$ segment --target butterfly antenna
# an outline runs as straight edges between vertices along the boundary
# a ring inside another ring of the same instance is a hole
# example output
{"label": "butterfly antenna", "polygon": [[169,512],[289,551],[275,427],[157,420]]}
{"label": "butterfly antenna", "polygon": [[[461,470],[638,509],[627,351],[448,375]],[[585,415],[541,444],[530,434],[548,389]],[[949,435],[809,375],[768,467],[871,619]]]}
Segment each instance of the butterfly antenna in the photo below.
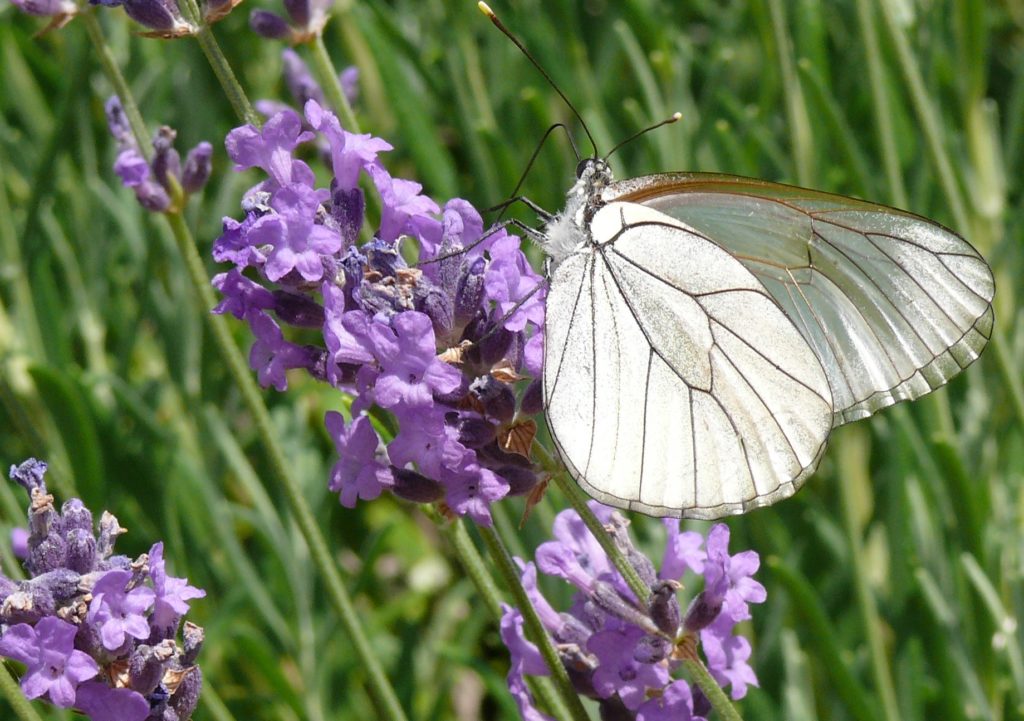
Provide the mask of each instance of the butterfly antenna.
{"label": "butterfly antenna", "polygon": [[639,131],[622,141],[611,149],[604,158],[606,160],[615,152],[628,143],[647,133],[663,126],[677,122],[682,118],[682,114],[676,111],[672,116],[653,125]]}
{"label": "butterfly antenna", "polygon": [[534,66],[563,100],[572,112],[576,116],[593,147],[595,156],[597,155],[596,143],[587,125],[576,108],[551,77],[527,49],[520,40],[511,33],[504,25],[486,2],[480,1],[477,6],[502,33],[508,37]]}

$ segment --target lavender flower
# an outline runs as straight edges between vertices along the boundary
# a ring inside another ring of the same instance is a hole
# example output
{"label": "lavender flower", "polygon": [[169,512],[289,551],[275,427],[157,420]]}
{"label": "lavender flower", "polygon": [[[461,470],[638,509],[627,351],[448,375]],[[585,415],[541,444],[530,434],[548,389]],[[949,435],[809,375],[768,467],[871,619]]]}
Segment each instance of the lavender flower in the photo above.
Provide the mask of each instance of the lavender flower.
{"label": "lavender flower", "polygon": [[27,665],[20,686],[29,699],[45,697],[56,706],[76,709],[96,721],[154,721],[172,718],[188,721],[197,703],[202,676],[195,662],[202,640],[202,629],[186,622],[182,648],[175,641],[189,600],[206,596],[204,592],[166,573],[162,543],[154,544],[149,553],[134,560],[112,554],[115,539],[124,531],[113,516],[104,512],[96,535],[91,511],[77,499],[68,500],[58,513],[45,486],[46,464],[32,458],[10,470],[10,477],[28,490],[31,497],[26,567],[32,577],[19,583],[0,574],[0,654]]}
{"label": "lavender flower", "polygon": [[108,7],[123,7],[127,15],[137,22],[150,30],[146,35],[153,37],[175,38],[193,35],[198,32],[198,28],[184,19],[176,3],[172,0],[89,0],[91,5],[100,5]]}
{"label": "lavender flower", "polygon": [[[236,266],[213,280],[225,298],[213,311],[246,320],[257,339],[249,359],[262,385],[287,388],[286,371],[299,369],[355,397],[348,423],[337,413],[328,414],[326,422],[339,454],[328,485],[346,507],[388,491],[412,502],[444,501],[450,511],[490,524],[489,505],[510,493],[527,494],[537,485],[538,473],[529,456],[539,402],[524,408],[522,398],[540,368],[544,289],[519,248],[519,239],[500,230],[485,235],[481,217],[466,200],[451,200],[442,208],[413,181],[391,177],[379,157],[392,147],[381,139],[346,131],[332,113],[312,98],[305,103],[304,120],[288,109],[274,114],[261,130],[247,125],[230,131],[225,144],[237,170],[260,168],[268,176],[244,195],[242,220],[227,218],[213,249],[214,258]],[[294,154],[307,141],[329,149],[330,188],[317,188],[313,170]],[[372,234],[363,227],[365,200],[359,181],[365,175],[380,196],[380,224]],[[391,413],[399,431],[389,442],[379,437],[363,413]],[[288,326],[306,329],[318,325],[323,338],[312,346],[292,343]]]}
{"label": "lavender flower", "polygon": [[199,191],[209,179],[211,170],[212,146],[207,142],[201,142],[189,152],[183,166],[173,144],[177,132],[166,126],[160,128],[153,142],[154,154],[152,161],[146,161],[135,139],[118,96],[111,96],[105,106],[109,129],[118,144],[119,150],[113,169],[124,185],[133,189],[140,204],[148,210],[155,212],[167,212],[176,210],[178,206],[173,206],[173,199],[180,190],[186,196]]}
{"label": "lavender flower", "polygon": [[[555,540],[542,544],[536,551],[536,564],[520,562],[523,585],[542,622],[554,640],[569,676],[579,693],[597,700],[605,717],[649,721],[704,719],[710,707],[698,688],[673,676],[684,658],[691,657],[698,637],[711,675],[737,699],[744,697],[748,686],[758,684],[749,663],[750,643],[732,632],[737,622],[749,618],[749,604],[765,601],[764,588],[750,577],[759,566],[756,552],[748,551],[732,556],[728,554],[729,529],[723,524],[714,525],[705,539],[695,532],[679,533],[678,520],[665,520],[669,535],[660,577],[649,560],[633,546],[627,531],[628,523],[618,512],[591,501],[590,507],[605,525],[615,543],[650,589],[649,598],[637,599],[574,510],[559,512],[552,529]],[[507,681],[524,719],[547,719],[536,710],[523,676],[548,674],[536,648],[523,636],[521,611],[512,607],[503,607],[502,637],[513,658]],[[557,612],[538,590],[536,570],[568,580],[577,590],[568,612]],[[678,579],[685,571],[703,574],[705,587],[682,615],[677,597]]]}

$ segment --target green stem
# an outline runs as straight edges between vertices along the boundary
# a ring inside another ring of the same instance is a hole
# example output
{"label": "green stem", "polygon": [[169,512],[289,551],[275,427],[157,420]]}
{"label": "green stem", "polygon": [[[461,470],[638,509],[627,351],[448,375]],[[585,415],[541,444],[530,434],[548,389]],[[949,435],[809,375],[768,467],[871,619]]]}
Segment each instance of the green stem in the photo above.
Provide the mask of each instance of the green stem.
{"label": "green stem", "polygon": [[683,666],[691,679],[696,683],[723,721],[742,721],[741,717],[722,689],[710,674],[702,662],[698,659],[683,659]]}
{"label": "green stem", "polygon": [[[329,597],[363,664],[368,678],[369,691],[382,715],[388,718],[403,721],[406,717],[365,633],[323,536],[297,481],[290,473],[284,452],[277,440],[267,408],[244,359],[231,337],[227,322],[222,316],[206,312],[205,316],[217,348],[241,394],[252,417],[269,459],[271,474],[284,490],[287,501],[310,551],[315,565],[325,581]],[[195,240],[180,213],[163,214],[171,228],[200,307],[204,309],[213,308],[216,302],[206,270],[196,248]],[[108,77],[118,90],[124,107],[135,106],[131,93],[115,64],[103,66],[111,73]],[[101,33],[89,34],[101,55],[111,56]],[[143,139],[137,136],[140,146]]]}
{"label": "green stem", "polygon": [[572,721],[588,721],[588,715],[583,706],[553,645],[552,641],[527,595],[513,561],[498,535],[493,528],[479,527],[479,531],[498,570],[512,594],[516,605],[523,615],[527,632],[530,638],[538,647],[553,676],[556,688],[569,710]]}
{"label": "green stem", "polygon": [[152,159],[153,152],[150,135],[136,103],[132,92],[103,36],[103,31],[92,9],[79,15],[84,24],[105,73],[120,101],[142,154],[148,162]]}
{"label": "green stem", "polygon": [[311,69],[323,91],[326,101],[339,115],[343,127],[353,133],[360,133],[359,127],[354,113],[345,95],[338,75],[328,53],[321,34],[317,33],[311,44]]}
{"label": "green stem", "polygon": [[197,35],[196,39],[220,83],[223,90],[238,117],[244,122],[260,127],[262,122],[252,106],[209,27],[203,26]]}
{"label": "green stem", "polygon": [[42,721],[40,716],[24,695],[5,664],[0,663],[0,696],[4,697],[21,721]]}

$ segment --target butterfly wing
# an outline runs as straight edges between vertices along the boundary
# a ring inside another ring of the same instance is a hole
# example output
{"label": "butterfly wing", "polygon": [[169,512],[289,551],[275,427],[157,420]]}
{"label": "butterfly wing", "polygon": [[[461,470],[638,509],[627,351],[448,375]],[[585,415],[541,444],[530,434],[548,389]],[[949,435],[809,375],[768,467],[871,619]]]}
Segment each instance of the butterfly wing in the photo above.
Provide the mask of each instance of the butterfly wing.
{"label": "butterfly wing", "polygon": [[546,314],[544,390],[548,428],[570,472],[589,493],[605,503],[654,515],[713,518],[769,504],[792,494],[815,468],[831,427],[833,410],[827,379],[813,351],[755,276],[727,252],[666,215],[633,203],[612,203],[597,212],[590,227],[595,244],[578,251],[560,263],[551,277]]}
{"label": "butterfly wing", "polygon": [[828,377],[835,408],[835,426],[861,418],[894,403],[916,398],[942,385],[977,358],[992,333],[994,281],[987,263],[963,238],[932,221],[897,209],[820,192],[734,176],[692,173],[647,176],[614,184],[604,195],[605,199],[638,202],[674,217],[736,256],[762,283],[788,315],[818,357]]}

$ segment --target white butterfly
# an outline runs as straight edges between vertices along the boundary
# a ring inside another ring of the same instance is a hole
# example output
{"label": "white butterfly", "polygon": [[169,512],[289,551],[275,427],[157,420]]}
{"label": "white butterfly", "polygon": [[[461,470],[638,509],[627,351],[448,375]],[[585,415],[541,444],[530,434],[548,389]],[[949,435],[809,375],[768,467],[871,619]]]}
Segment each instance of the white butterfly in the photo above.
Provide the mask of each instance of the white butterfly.
{"label": "white butterfly", "polygon": [[977,358],[991,334],[994,281],[987,263],[965,240],[934,222],[900,210],[820,192],[728,175],[669,173],[615,182],[604,160],[585,161],[563,211],[545,227],[544,251],[550,256],[544,367],[545,418],[566,468],[589,494],[605,503],[654,515],[710,519],[771,504],[794,493],[815,469],[832,428],[936,389]]}

